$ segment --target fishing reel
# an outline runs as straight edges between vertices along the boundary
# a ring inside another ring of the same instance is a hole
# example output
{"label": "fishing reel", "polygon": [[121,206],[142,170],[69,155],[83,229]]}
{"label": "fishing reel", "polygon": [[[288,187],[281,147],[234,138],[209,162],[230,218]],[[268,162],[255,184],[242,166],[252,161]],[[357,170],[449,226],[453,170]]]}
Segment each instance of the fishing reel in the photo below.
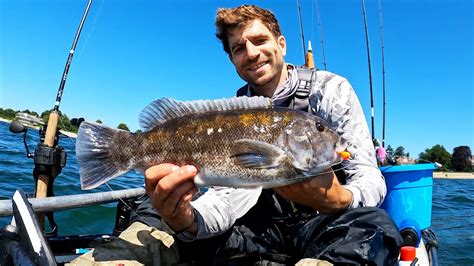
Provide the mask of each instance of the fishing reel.
{"label": "fishing reel", "polygon": [[45,132],[46,132],[45,128],[39,129],[39,135],[40,141],[35,150],[35,153],[30,153],[26,140],[27,129],[24,125],[17,121],[12,121],[9,128],[12,133],[23,133],[23,140],[26,151],[26,158],[33,158],[36,166],[43,166],[47,167],[49,166],[55,168],[53,170],[54,174],[52,176],[56,176],[60,173],[62,168],[66,165],[67,155],[64,148],[57,146],[58,142],[59,129],[57,131],[54,143],[54,147],[50,147],[44,144]]}
{"label": "fishing reel", "polygon": [[26,149],[26,154],[27,158],[33,158],[34,156],[33,154],[29,152],[28,146],[26,142],[26,137],[27,129],[24,125],[17,121],[13,121],[10,123],[9,130],[13,133],[17,134],[22,133],[24,133],[23,136],[24,145]]}
{"label": "fishing reel", "polygon": [[[50,147],[44,143],[46,128],[44,125],[39,131],[39,138],[40,140],[36,147],[34,154],[30,153],[26,140],[27,128],[19,122],[12,121],[9,128],[12,133],[23,133],[23,139],[26,151],[27,158],[33,158],[35,165],[33,172],[35,183],[35,196],[37,193],[37,187],[38,177],[41,175],[46,175],[51,178],[51,182],[48,182],[47,193],[47,197],[54,196],[53,184],[56,177],[61,173],[62,169],[66,164],[67,158],[67,153],[63,147],[57,146],[59,137],[59,128],[56,132],[53,147]],[[53,212],[49,213],[45,213],[45,215],[48,219],[52,231],[44,233],[48,236],[55,236],[57,233],[57,226],[54,220]]]}

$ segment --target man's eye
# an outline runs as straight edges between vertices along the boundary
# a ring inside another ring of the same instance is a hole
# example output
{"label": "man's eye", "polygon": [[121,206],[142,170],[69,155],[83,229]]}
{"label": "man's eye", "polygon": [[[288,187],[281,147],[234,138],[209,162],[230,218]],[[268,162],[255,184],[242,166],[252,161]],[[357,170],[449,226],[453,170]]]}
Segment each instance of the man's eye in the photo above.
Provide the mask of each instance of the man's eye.
{"label": "man's eye", "polygon": [[238,53],[240,53],[242,51],[242,47],[240,46],[236,47],[231,51],[235,54]]}
{"label": "man's eye", "polygon": [[261,38],[259,39],[258,39],[254,42],[258,45],[261,45],[265,43],[266,43],[266,39],[265,38]]}

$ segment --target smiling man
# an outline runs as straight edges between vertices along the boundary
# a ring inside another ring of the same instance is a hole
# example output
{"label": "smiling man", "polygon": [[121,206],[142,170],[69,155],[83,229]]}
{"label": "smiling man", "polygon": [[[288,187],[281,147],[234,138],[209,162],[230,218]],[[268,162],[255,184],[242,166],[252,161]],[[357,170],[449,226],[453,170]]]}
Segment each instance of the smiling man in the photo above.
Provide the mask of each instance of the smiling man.
{"label": "smiling man", "polygon": [[260,20],[254,20],[247,25],[234,28],[228,31],[229,57],[235,67],[237,72],[241,78],[249,83],[252,88],[260,95],[271,97],[278,86],[286,80],[288,75],[283,58],[286,54],[286,41],[283,35],[274,36],[274,34],[279,34],[270,31]]}
{"label": "smiling man", "polygon": [[173,234],[178,242],[178,248],[182,261],[187,259],[204,265],[229,263],[233,262],[247,265],[263,260],[289,264],[295,263],[304,258],[322,259],[332,263],[388,265],[397,263],[401,237],[391,219],[384,211],[378,208],[386,194],[385,182],[376,164],[374,150],[365,117],[356,95],[346,79],[329,72],[297,67],[284,61],[287,50],[286,39],[282,34],[278,22],[272,12],[253,5],[244,5],[235,8],[219,9],[216,18],[216,33],[238,74],[247,84],[238,90],[237,96],[265,96],[271,98],[274,105],[310,112],[326,120],[329,124],[348,144],[348,150],[353,156],[339,166],[337,171],[330,170],[307,181],[272,189],[264,189],[255,205],[251,193],[241,189],[211,187],[202,195],[190,197],[197,190],[192,181],[198,172],[194,167],[163,164],[149,168],[146,172],[146,186],[150,196],[150,204],[155,210],[144,211],[138,220]]}
{"label": "smiling man", "polygon": [[[274,105],[310,112],[326,120],[329,124],[347,143],[351,158],[340,165],[306,181],[273,189],[265,189],[255,196],[251,191],[243,189],[210,187],[205,193],[198,193],[193,181],[199,173],[195,167],[188,165],[160,164],[147,169],[145,173],[145,184],[149,198],[139,206],[134,224],[121,235],[122,239],[145,246],[134,252],[135,257],[122,257],[146,264],[194,263],[200,265],[251,265],[264,263],[294,264],[305,258],[312,258],[314,264],[319,262],[356,265],[396,265],[402,239],[391,219],[384,211],[378,208],[386,194],[385,182],[377,166],[374,149],[362,109],[353,89],[346,79],[329,72],[298,67],[283,61],[287,51],[286,41],[272,12],[253,5],[244,5],[235,8],[219,9],[216,18],[216,33],[238,74],[247,83],[237,91],[237,96],[265,96],[271,98]],[[157,240],[144,239],[145,231],[154,236]],[[100,248],[93,253],[100,255]]]}

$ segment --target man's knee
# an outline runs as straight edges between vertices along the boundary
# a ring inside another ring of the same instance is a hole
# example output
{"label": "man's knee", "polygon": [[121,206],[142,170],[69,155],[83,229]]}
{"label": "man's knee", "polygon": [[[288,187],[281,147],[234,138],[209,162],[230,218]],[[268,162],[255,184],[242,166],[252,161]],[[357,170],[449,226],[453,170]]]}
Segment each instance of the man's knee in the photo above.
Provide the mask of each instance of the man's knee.
{"label": "man's knee", "polygon": [[141,264],[150,265],[165,265],[177,263],[179,258],[179,254],[173,237],[165,232],[156,229],[139,222],[135,222],[122,232],[118,238],[113,240],[109,243],[104,244],[97,247],[93,250],[83,255],[72,261],[70,265],[97,265],[114,263],[114,264],[126,262],[127,265],[137,263],[137,265]]}

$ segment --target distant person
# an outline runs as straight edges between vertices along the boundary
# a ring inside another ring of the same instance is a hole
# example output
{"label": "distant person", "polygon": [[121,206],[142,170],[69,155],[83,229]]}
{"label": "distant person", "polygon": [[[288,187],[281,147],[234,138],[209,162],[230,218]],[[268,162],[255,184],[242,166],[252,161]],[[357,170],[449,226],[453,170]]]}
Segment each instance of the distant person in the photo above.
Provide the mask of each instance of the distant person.
{"label": "distant person", "polygon": [[363,112],[354,90],[346,79],[330,72],[300,68],[284,61],[287,49],[287,43],[272,12],[253,5],[245,5],[234,8],[222,8],[217,11],[216,21],[217,35],[237,73],[247,84],[238,90],[237,95],[260,96],[270,97],[276,105],[310,112],[325,119],[347,142],[351,158],[336,167],[307,181],[273,189],[264,189],[257,202],[243,217],[236,219],[232,203],[238,196],[241,205],[252,205],[239,189],[212,187],[200,194],[192,181],[199,171],[193,166],[162,164],[147,169],[145,173],[146,189],[150,198],[142,203],[137,210],[131,227],[122,233],[122,239],[97,248],[93,253],[85,256],[81,262],[108,258],[116,263],[121,259],[134,260],[146,264],[163,264],[192,263],[200,265],[249,265],[274,262],[286,264],[293,264],[304,258],[311,258],[337,264],[376,265],[396,265],[402,239],[391,219],[386,212],[378,208],[386,194],[385,182],[377,166],[374,149]]}
{"label": "distant person", "polygon": [[384,147],[380,145],[380,143],[378,139],[374,139],[374,143],[376,155],[377,160],[378,164],[382,166],[386,164],[387,162],[387,153]]}

